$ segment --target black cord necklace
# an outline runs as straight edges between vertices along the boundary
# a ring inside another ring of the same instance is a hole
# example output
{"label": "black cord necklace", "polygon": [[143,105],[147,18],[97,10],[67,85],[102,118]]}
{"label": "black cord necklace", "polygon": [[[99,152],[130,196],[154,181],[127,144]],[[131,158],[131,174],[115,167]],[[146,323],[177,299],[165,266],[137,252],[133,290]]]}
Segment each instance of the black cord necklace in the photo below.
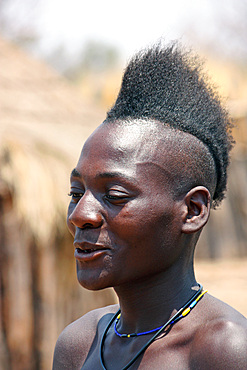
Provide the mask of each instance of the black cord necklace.
{"label": "black cord necklace", "polygon": [[[194,294],[192,298],[188,300],[182,308],[170,319],[160,328],[156,330],[158,330],[153,336],[138,352],[133,358],[133,359],[128,362],[121,370],[127,370],[136,360],[151,344],[161,333],[168,325],[173,324],[179,320],[181,318],[187,315],[200,299],[206,292],[206,291],[202,292],[203,288],[199,283],[199,290]],[[100,346],[100,362],[103,370],[108,370],[105,366],[103,355],[103,350],[105,339],[109,329],[114,321],[116,320],[122,310],[119,309],[116,314],[112,317],[104,331],[101,341]]]}

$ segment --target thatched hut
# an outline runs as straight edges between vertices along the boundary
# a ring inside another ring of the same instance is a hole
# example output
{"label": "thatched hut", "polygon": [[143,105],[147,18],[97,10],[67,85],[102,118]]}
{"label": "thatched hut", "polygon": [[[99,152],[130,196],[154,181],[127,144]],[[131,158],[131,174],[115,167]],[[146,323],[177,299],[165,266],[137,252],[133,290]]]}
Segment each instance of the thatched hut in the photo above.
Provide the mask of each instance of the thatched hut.
{"label": "thatched hut", "polygon": [[[68,200],[67,195],[69,189],[68,176],[75,164],[83,142],[93,130],[104,118],[104,114],[88,104],[82,102],[76,90],[42,63],[32,59],[16,47],[0,39],[0,230],[0,268],[1,310],[0,333],[0,369],[49,369],[55,342],[58,334],[66,324],[90,309],[116,301],[112,290],[101,292],[89,292],[79,287],[76,281],[72,242],[66,228],[65,217]],[[246,209],[247,167],[246,105],[244,103],[242,110],[238,108],[234,114],[238,118],[241,143],[236,149],[231,170],[228,198],[222,205],[222,209],[212,213],[212,218],[202,237],[198,252],[198,257],[223,257],[242,256],[247,254],[247,218]]]}
{"label": "thatched hut", "polygon": [[220,86],[220,94],[227,97],[226,105],[227,103],[234,125],[233,134],[236,144],[233,150],[232,155],[228,183],[228,190],[225,199],[219,209],[211,212],[211,216],[207,226],[202,233],[197,250],[197,257],[214,259],[225,258],[229,259],[247,257],[247,151],[247,76],[243,69],[236,65],[230,62],[216,60],[212,58],[208,58],[207,66],[217,86]]}
{"label": "thatched hut", "polygon": [[79,287],[76,280],[72,241],[67,232],[65,219],[69,187],[69,173],[76,163],[83,142],[104,117],[103,113],[88,104],[84,104],[79,97],[76,90],[42,63],[32,59],[16,47],[0,39],[0,218],[0,268],[1,290],[0,369],[47,369],[51,367],[51,360],[56,338],[66,324],[92,308],[114,302],[115,297],[111,291],[97,292],[89,292]]}
{"label": "thatched hut", "polygon": [[227,197],[222,203],[219,209],[211,211],[211,215],[206,228],[204,229],[198,245],[196,254],[197,258],[223,259],[241,258],[247,256],[247,195],[246,191],[247,187],[247,109],[243,116],[235,117],[236,128],[234,131],[234,136],[238,143],[233,151],[229,174]]}

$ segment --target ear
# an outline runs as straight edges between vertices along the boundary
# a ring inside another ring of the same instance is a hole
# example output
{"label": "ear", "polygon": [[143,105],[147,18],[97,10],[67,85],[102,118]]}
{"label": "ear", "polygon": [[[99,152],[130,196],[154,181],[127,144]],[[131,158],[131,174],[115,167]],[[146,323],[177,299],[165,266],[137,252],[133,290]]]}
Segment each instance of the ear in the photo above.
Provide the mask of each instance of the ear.
{"label": "ear", "polygon": [[210,212],[210,200],[211,198],[209,190],[205,187],[201,186],[197,186],[189,191],[186,195],[184,199],[184,203],[185,209],[183,221],[182,232],[186,234],[194,233],[198,231],[204,227],[208,220]]}

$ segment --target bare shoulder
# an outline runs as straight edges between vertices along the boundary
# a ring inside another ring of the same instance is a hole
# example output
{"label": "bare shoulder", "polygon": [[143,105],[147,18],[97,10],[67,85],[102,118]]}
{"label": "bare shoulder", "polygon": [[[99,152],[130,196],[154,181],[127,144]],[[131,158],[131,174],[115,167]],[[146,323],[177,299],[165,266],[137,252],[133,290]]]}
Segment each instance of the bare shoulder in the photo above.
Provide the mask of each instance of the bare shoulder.
{"label": "bare shoulder", "polygon": [[204,370],[208,369],[221,370],[240,370],[247,369],[247,319],[237,311],[231,307],[213,297],[209,297],[209,302],[210,304],[207,309],[206,316],[207,317],[203,325],[198,329],[194,338],[191,354],[191,369],[199,369]]}
{"label": "bare shoulder", "polygon": [[88,353],[93,342],[98,325],[101,319],[105,317],[109,320],[108,315],[114,313],[119,309],[118,305],[113,305],[97,309],[89,312],[83,316],[66,327],[60,335],[57,341],[54,353],[53,366],[53,370],[72,369],[80,369],[82,365],[85,360]]}

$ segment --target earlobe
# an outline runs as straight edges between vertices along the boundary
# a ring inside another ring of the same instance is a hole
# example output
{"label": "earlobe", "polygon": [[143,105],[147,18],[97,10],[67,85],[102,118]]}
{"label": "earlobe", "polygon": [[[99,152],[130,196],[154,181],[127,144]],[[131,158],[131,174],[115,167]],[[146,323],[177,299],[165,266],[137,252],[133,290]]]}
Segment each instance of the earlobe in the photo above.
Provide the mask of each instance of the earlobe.
{"label": "earlobe", "polygon": [[199,186],[190,190],[186,195],[184,199],[184,205],[185,209],[182,230],[182,232],[187,234],[194,233],[198,231],[204,227],[208,220],[210,211],[210,199],[211,199],[209,190],[205,187]]}

